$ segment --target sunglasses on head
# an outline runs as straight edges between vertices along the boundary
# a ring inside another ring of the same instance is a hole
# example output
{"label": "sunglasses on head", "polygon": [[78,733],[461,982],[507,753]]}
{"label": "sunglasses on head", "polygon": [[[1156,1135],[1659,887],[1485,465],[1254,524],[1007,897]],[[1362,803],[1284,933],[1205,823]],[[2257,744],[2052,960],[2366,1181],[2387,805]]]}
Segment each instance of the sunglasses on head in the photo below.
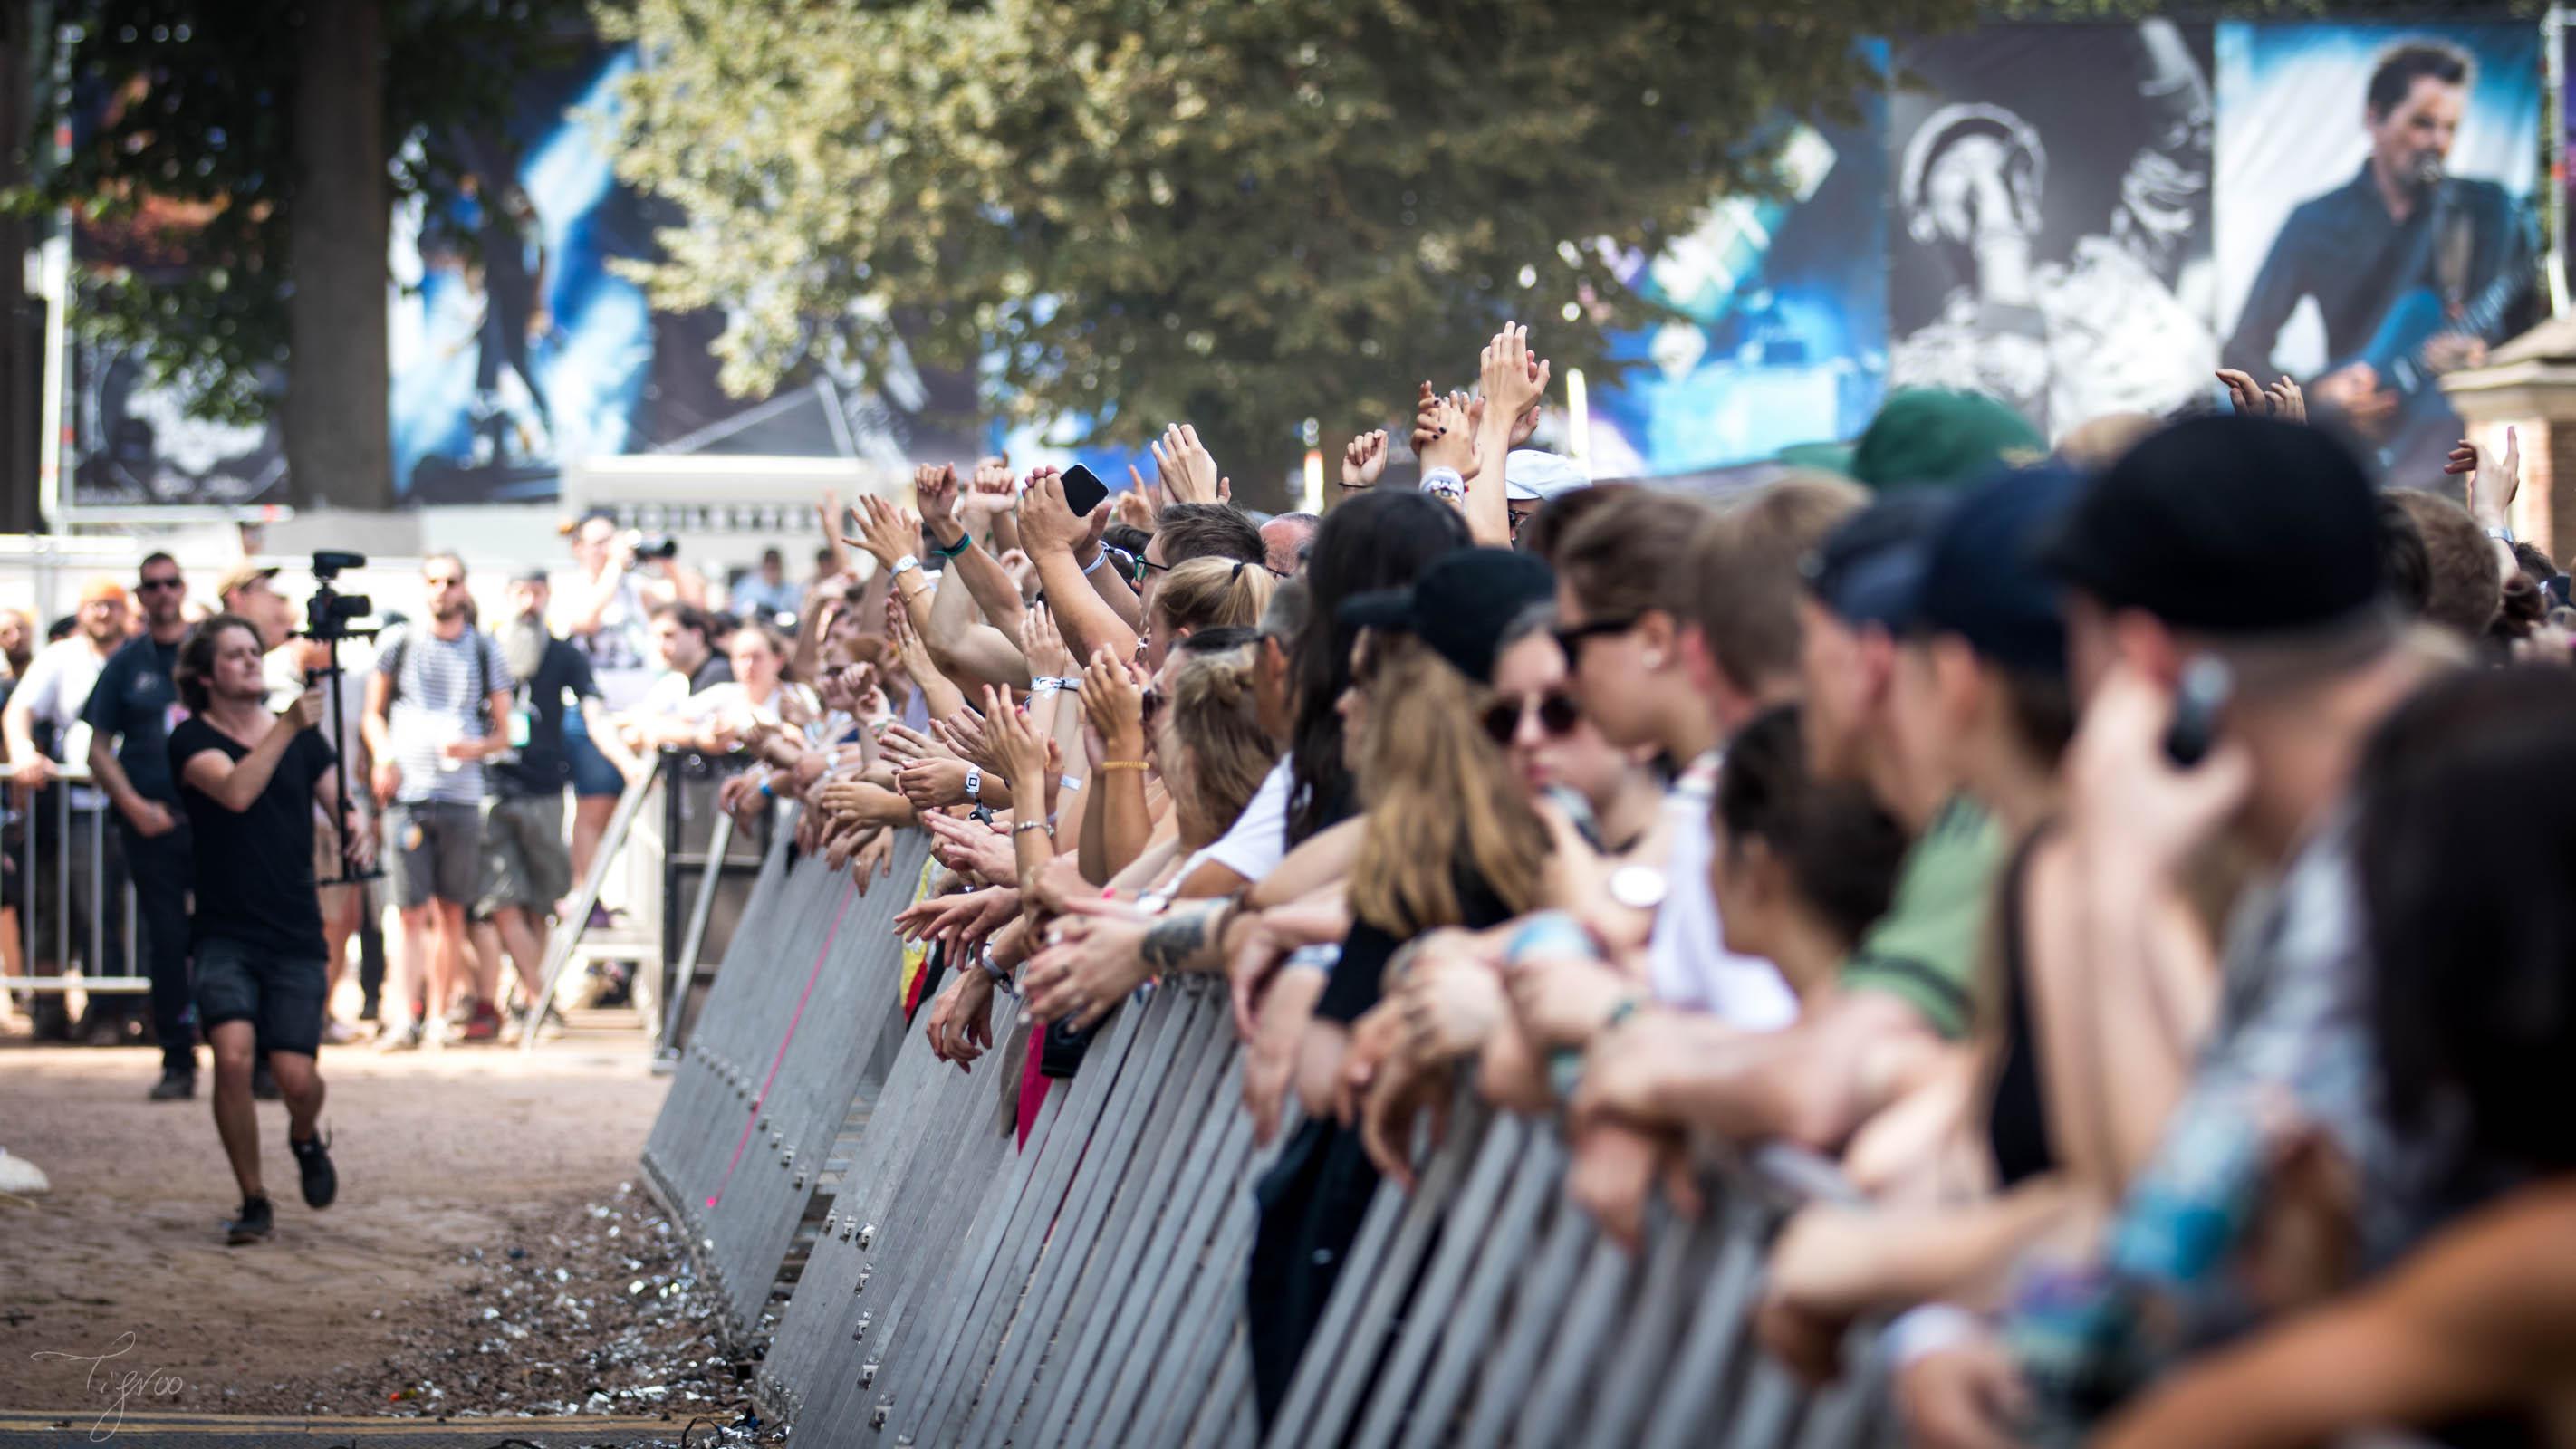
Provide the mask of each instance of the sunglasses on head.
{"label": "sunglasses on head", "polygon": [[1563,738],[1581,721],[1581,710],[1576,700],[1564,690],[1551,690],[1541,695],[1498,698],[1483,711],[1482,724],[1486,733],[1498,745],[1508,746],[1516,736],[1525,717],[1534,707],[1542,730],[1549,739]]}

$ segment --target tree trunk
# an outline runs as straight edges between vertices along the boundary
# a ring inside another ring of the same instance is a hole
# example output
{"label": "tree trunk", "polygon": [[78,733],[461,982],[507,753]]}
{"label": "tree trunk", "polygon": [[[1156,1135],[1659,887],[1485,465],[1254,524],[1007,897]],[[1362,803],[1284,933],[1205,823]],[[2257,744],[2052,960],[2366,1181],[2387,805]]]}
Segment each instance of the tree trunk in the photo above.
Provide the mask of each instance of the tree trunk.
{"label": "tree trunk", "polygon": [[387,306],[389,196],[383,140],[383,0],[328,0],[305,7],[294,120],[297,171],[291,225],[290,357],[283,423],[291,494],[300,505],[383,510],[395,504],[390,447]]}
{"label": "tree trunk", "polygon": [[[35,229],[15,216],[0,216],[0,532],[23,533],[37,531],[38,439],[42,382],[42,313],[25,291],[23,259],[35,238]],[[0,6],[0,135],[12,143],[0,146],[0,191],[26,182],[29,146],[16,143],[29,135],[33,86],[44,83],[35,71],[36,57],[50,52],[37,42],[51,7]],[[50,145],[50,135],[36,139],[36,144]]]}

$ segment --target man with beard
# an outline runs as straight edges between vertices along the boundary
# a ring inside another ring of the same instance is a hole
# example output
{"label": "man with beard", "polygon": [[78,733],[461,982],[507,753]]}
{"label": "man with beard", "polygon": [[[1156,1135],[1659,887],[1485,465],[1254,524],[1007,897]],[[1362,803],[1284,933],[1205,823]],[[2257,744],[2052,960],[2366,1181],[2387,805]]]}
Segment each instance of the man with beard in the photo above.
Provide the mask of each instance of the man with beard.
{"label": "man with beard", "polygon": [[195,1056],[190,1008],[187,894],[192,878],[190,836],[168,754],[169,730],[187,715],[172,682],[181,639],[189,627],[181,614],[187,586],[174,558],[157,551],[143,559],[136,588],[145,627],[106,660],[80,717],[91,728],[87,765],[115,808],[119,837],[140,913],[140,945],[148,964],[152,1015],[163,1058],[162,1075],[149,1094],[152,1100],[186,1099],[195,1091]]}
{"label": "man with beard", "polygon": [[[481,852],[486,759],[509,749],[506,724],[515,682],[495,642],[472,625],[465,566],[455,554],[439,552],[423,561],[428,625],[407,624],[385,631],[368,685],[364,727],[376,797],[382,806],[388,888],[401,917],[394,1000],[385,1004],[382,1048],[415,1049],[424,1037],[423,1018],[437,1019],[467,972],[466,908],[472,899]],[[497,1031],[498,1013],[488,999],[476,1001],[466,1024]]]}
{"label": "man with beard", "polygon": [[[527,1001],[514,1018],[517,1033],[538,1030],[552,1006],[539,1001],[545,922],[574,884],[563,828],[563,793],[575,778],[566,740],[567,702],[574,711],[592,711],[600,697],[589,661],[579,649],[549,633],[545,622],[550,592],[546,570],[532,567],[510,582],[511,619],[496,632],[511,675],[526,682],[507,733],[517,744],[517,757],[491,765],[493,793],[486,802],[482,860],[476,900],[478,963],[487,997],[498,999],[499,949],[505,949],[515,966]],[[601,729],[592,737],[622,755],[614,730]]]}

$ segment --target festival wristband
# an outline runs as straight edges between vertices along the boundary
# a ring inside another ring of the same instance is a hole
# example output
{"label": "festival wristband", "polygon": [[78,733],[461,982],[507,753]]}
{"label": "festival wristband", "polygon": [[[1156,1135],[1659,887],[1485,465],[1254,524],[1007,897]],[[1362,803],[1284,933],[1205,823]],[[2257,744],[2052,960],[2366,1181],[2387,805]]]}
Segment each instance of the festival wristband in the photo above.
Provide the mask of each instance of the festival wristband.
{"label": "festival wristband", "polygon": [[1083,785],[1083,778],[1069,775],[1059,776],[1059,788],[1064,791],[1079,791]]}
{"label": "festival wristband", "polygon": [[916,555],[907,553],[895,560],[889,571],[891,578],[899,578],[908,571],[920,569],[920,562]]}
{"label": "festival wristband", "polygon": [[1085,576],[1089,576],[1098,570],[1108,560],[1110,552],[1105,546],[1096,551],[1094,560],[1089,564],[1082,567],[1080,571]]}
{"label": "festival wristband", "polygon": [[971,803],[979,804],[983,777],[980,767],[970,764],[965,780],[964,789],[967,800]]}
{"label": "festival wristband", "polygon": [[954,546],[936,545],[933,551],[943,558],[954,560],[973,546],[974,540],[970,531],[961,530],[961,536]]}
{"label": "festival wristband", "polygon": [[1504,957],[1507,964],[1517,964],[1534,955],[1555,954],[1574,955],[1597,960],[1601,954],[1592,933],[1569,913],[1558,909],[1536,913],[1515,931],[1505,948]]}
{"label": "festival wristband", "polygon": [[1437,467],[1424,471],[1420,485],[1422,491],[1453,501],[1464,498],[1466,490],[1465,481],[1457,469],[1446,467]]}

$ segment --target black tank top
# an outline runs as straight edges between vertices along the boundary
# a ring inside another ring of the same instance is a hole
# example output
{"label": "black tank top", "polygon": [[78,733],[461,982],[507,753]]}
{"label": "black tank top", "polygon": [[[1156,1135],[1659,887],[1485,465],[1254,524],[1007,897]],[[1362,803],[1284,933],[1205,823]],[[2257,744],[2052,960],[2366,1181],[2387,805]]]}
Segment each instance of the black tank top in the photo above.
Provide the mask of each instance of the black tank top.
{"label": "black tank top", "polygon": [[2053,832],[2053,821],[2033,829],[2016,849],[2006,868],[1997,904],[2005,1031],[2002,1058],[1988,1112],[1987,1137],[2002,1188],[2008,1188],[2054,1170],[2057,1164],[2049,1138],[2030,1010],[2024,912],[2027,872],[2037,845]]}

